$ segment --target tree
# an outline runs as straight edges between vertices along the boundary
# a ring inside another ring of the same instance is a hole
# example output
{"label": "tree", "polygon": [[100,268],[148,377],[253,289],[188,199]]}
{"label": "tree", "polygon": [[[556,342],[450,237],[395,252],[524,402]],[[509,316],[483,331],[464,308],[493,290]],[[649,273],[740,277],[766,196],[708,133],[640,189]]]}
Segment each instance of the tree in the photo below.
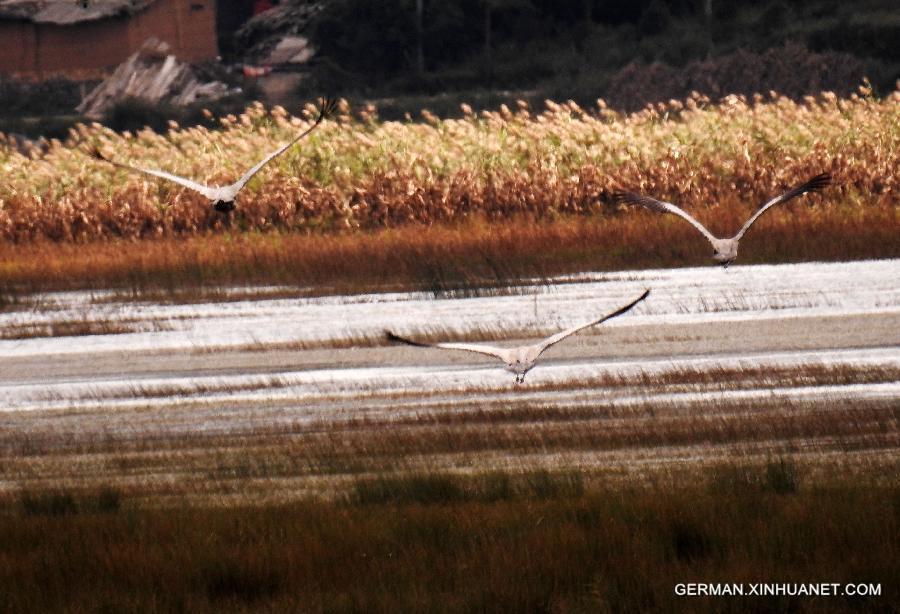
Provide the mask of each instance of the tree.
{"label": "tree", "polygon": [[493,89],[493,74],[492,40],[491,36],[493,12],[499,9],[515,8],[524,6],[528,4],[528,0],[482,0],[484,10],[483,21],[484,60],[488,78],[488,90]]}
{"label": "tree", "polygon": [[711,56],[713,52],[713,44],[712,27],[713,17],[712,0],[702,0],[703,6],[703,14],[707,38],[707,56]]}
{"label": "tree", "polygon": [[425,72],[424,43],[424,0],[416,0],[416,47],[415,68],[417,77],[421,79]]}

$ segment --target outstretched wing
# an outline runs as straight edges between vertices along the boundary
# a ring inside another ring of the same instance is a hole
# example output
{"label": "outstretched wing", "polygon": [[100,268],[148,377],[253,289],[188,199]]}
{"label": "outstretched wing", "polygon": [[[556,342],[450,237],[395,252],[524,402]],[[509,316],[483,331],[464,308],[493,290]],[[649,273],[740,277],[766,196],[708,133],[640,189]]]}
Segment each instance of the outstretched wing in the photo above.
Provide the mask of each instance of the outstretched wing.
{"label": "outstretched wing", "polygon": [[319,113],[313,125],[286,144],[268,155],[246,172],[243,176],[230,186],[236,194],[256,174],[267,164],[273,159],[284,152],[315,129],[321,122],[334,112],[337,102],[333,99],[322,99],[320,103]]}
{"label": "outstretched wing", "polygon": [[616,317],[625,313],[642,301],[646,299],[650,292],[649,288],[637,299],[613,312],[597,319],[584,324],[578,325],[560,332],[549,337],[539,344],[539,348],[538,355],[551,346],[576,333],[586,328],[597,325],[605,321]]}
{"label": "outstretched wing", "polygon": [[388,341],[402,343],[413,346],[420,347],[428,347],[441,349],[458,350],[472,352],[492,356],[500,359],[506,361],[508,351],[501,348],[474,344],[458,343],[423,343],[404,338],[389,331],[385,331],[385,336]]}
{"label": "outstretched wing", "polygon": [[717,239],[698,221],[683,210],[672,203],[661,201],[648,197],[629,192],[620,192],[613,195],[613,202],[617,203],[621,202],[640,205],[651,210],[659,212],[673,214],[687,221],[706,237],[712,243]]}
{"label": "outstretched wing", "polygon": [[215,200],[215,195],[213,191],[210,187],[170,173],[153,169],[148,169],[132,166],[111,160],[102,154],[98,148],[94,148],[90,153],[96,159],[103,161],[112,165],[132,172],[141,173],[168,180],[200,193],[211,200]]}
{"label": "outstretched wing", "polygon": [[761,205],[754,215],[749,219],[735,236],[734,239],[739,240],[756,220],[772,207],[790,200],[811,191],[819,191],[831,184],[831,175],[826,172],[816,176],[804,183],[793,188]]}

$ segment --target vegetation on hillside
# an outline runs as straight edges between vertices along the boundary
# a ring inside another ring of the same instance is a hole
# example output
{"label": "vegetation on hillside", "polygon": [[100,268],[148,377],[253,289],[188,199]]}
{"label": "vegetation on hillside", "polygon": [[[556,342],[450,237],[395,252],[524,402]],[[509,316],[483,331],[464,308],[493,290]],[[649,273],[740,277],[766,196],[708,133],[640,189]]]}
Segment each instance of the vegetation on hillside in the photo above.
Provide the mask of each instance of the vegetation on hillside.
{"label": "vegetation on hillside", "polygon": [[[839,3],[828,0],[805,0],[787,3],[782,0],[714,0],[707,2],[684,0],[656,0],[641,2],[586,0],[456,0],[423,3],[421,38],[417,33],[415,3],[408,0],[391,0],[375,3],[359,0],[331,0],[312,23],[311,34],[319,53],[313,72],[315,85],[343,94],[358,93],[374,96],[488,89],[537,90],[544,96],[573,98],[581,104],[602,95],[619,108],[614,86],[617,73],[630,64],[633,69],[656,63],[677,69],[698,61],[714,61],[740,50],[758,53],[790,43],[836,58],[837,54],[855,61],[882,91],[890,90],[900,74],[900,59],[895,42],[900,34],[900,25],[895,4],[887,0]],[[786,93],[787,86],[772,74],[761,87]],[[666,99],[651,97],[625,103],[627,108]],[[312,82],[300,86],[309,94]],[[725,93],[748,93],[740,90]]]}

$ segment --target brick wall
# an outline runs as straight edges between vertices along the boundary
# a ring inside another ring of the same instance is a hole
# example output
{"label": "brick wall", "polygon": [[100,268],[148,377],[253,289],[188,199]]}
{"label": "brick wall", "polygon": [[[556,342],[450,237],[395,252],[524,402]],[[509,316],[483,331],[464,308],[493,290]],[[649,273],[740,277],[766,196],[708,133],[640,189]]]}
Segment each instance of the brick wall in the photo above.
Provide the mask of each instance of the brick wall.
{"label": "brick wall", "polygon": [[15,74],[21,72],[31,72],[35,71],[36,47],[35,32],[32,24],[18,21],[2,21],[0,25],[0,41],[4,41],[0,47],[0,74]]}
{"label": "brick wall", "polygon": [[215,58],[218,53],[215,18],[215,0],[158,0],[143,11],[135,15],[63,26],[16,21],[0,21],[0,73],[27,79],[43,79],[56,76],[78,79],[105,77],[120,63],[140,47],[147,38],[155,37],[170,44],[175,55],[181,59],[193,62]]}

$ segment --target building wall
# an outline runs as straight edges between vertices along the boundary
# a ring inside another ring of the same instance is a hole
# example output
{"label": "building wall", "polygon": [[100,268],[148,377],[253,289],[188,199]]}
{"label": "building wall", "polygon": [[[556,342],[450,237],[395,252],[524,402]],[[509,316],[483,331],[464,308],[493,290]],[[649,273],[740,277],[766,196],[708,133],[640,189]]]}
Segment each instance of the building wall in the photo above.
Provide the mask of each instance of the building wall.
{"label": "building wall", "polygon": [[176,56],[183,61],[196,62],[215,58],[218,54],[216,35],[215,0],[158,0],[144,11],[131,17],[128,24],[130,47],[132,51],[138,49],[148,37],[153,36],[170,44]]}
{"label": "building wall", "polygon": [[36,78],[41,79],[53,76],[63,76],[75,79],[98,77],[106,66],[115,66],[127,57],[131,51],[129,47],[125,18],[114,18],[105,20],[62,26],[46,24],[34,24],[38,51],[35,63]]}
{"label": "building wall", "polygon": [[18,72],[31,72],[35,71],[36,47],[35,31],[31,23],[16,21],[1,21],[0,26],[0,41],[4,41],[0,49],[0,74],[14,74]]}
{"label": "building wall", "polygon": [[110,74],[114,68],[140,47],[147,38],[155,37],[170,44],[172,51],[179,59],[194,62],[215,58],[218,54],[215,18],[215,0],[158,0],[143,11],[135,15],[74,24],[65,26],[17,21],[0,21],[0,73],[22,78],[39,80],[54,77],[77,79],[99,78]]}

